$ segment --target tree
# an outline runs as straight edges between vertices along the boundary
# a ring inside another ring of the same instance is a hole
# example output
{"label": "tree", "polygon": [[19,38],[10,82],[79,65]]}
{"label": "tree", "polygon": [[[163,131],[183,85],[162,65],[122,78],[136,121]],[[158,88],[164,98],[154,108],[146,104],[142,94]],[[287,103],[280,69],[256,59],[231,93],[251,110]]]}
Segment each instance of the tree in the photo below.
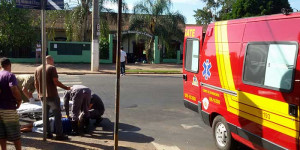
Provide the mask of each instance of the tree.
{"label": "tree", "polygon": [[[170,48],[169,44],[171,40],[175,38],[179,39],[183,39],[184,33],[179,27],[179,25],[185,25],[185,17],[178,12],[174,12],[170,11],[172,5],[171,0],[144,0],[136,4],[133,9],[135,14],[130,17],[130,25],[129,30],[135,30],[148,33],[155,36],[158,36],[165,46]],[[146,47],[146,52],[148,63],[152,58],[152,52],[154,40],[154,37],[150,38]]]}
{"label": "tree", "polygon": [[29,14],[30,12],[29,10],[21,9],[16,8],[14,2],[9,2],[5,0],[0,0],[0,54],[6,56],[8,56],[10,50],[18,50],[22,48],[30,48],[32,47],[32,43],[35,43],[36,36],[35,31],[31,24],[32,23],[32,19]]}
{"label": "tree", "polygon": [[[91,13],[90,11],[92,6],[92,0],[80,0],[79,5],[73,8],[69,8],[69,10],[66,10],[66,17],[65,26],[67,34],[67,37],[68,41],[87,41],[88,37],[87,38],[88,32],[86,32],[91,30],[91,22],[89,22],[88,17]],[[118,0],[99,0],[99,6],[100,22],[102,21],[107,22],[106,14],[104,15],[103,16],[103,12],[112,12],[112,9],[106,8],[104,4],[107,2],[113,3],[117,4]],[[127,12],[127,8],[126,3],[123,3],[123,10]],[[112,13],[109,14],[115,16],[117,16]]]}
{"label": "tree", "polygon": [[206,2],[206,6],[201,9],[197,9],[195,12],[194,10],[195,14],[194,16],[196,20],[196,23],[200,25],[206,25],[213,21],[213,19],[214,17],[216,21],[227,19],[227,14],[232,11],[232,6],[235,2],[237,0],[202,0],[205,4]]}
{"label": "tree", "polygon": [[233,7],[231,14],[230,12],[227,18],[229,19],[233,19],[245,17],[257,16],[274,14],[281,13],[281,9],[284,8],[291,9],[290,5],[288,1],[288,0],[244,0],[237,0]]}

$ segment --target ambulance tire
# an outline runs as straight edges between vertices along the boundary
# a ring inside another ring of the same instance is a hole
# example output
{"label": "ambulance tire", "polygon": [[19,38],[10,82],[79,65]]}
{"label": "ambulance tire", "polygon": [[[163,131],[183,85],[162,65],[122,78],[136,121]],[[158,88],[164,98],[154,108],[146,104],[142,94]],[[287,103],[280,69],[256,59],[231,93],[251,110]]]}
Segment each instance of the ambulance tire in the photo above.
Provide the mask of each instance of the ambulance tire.
{"label": "ambulance tire", "polygon": [[213,131],[213,135],[215,142],[216,146],[221,150],[232,150],[236,149],[236,141],[232,138],[231,133],[226,121],[223,117],[219,115],[220,116],[215,117],[215,120],[214,118],[212,127]]}

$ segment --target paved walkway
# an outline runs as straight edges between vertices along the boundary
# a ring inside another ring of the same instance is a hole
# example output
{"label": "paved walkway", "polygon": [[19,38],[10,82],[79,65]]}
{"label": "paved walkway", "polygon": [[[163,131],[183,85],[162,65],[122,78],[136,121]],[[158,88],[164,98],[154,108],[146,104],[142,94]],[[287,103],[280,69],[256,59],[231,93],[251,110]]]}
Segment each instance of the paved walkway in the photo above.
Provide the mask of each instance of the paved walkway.
{"label": "paved walkway", "polygon": [[[98,72],[94,72],[90,71],[91,65],[89,64],[54,64],[57,68],[59,74],[114,74],[115,72],[115,68],[116,68],[115,64],[100,64],[99,66],[99,70]],[[141,73],[149,73],[147,74],[155,73],[159,73],[156,71],[164,71],[160,73],[178,73],[182,72],[182,64],[143,64],[141,63],[137,64],[131,63],[133,64],[127,64],[126,66],[126,70],[131,70],[131,72],[127,72],[127,74],[134,73],[132,74]],[[40,64],[29,64],[13,63],[12,66],[12,72],[16,74],[30,74],[34,73],[35,69]]]}

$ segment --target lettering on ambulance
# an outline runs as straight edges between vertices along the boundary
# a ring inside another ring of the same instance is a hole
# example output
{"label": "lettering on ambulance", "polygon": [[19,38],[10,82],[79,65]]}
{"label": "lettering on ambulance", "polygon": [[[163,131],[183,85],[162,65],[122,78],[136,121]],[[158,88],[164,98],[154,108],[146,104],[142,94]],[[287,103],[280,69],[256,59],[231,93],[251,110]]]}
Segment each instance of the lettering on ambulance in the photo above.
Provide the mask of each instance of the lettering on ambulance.
{"label": "lettering on ambulance", "polygon": [[[298,134],[299,124],[294,122],[299,120],[299,119],[288,115],[288,113],[282,113],[278,114],[278,109],[281,113],[283,111],[288,112],[288,104],[283,102],[244,92],[238,91],[236,90],[233,78],[231,67],[227,30],[227,21],[215,23],[215,33],[216,53],[217,63],[220,81],[222,88],[230,91],[237,92],[239,99],[235,96],[228,94],[224,93],[224,98],[226,105],[227,111],[228,111],[234,114],[252,121],[256,123],[272,129],[292,137],[294,138],[298,137]],[[268,103],[268,106],[264,105]]]}
{"label": "lettering on ambulance", "polygon": [[195,33],[196,29],[185,29],[185,37],[195,37]]}
{"label": "lettering on ambulance", "polygon": [[196,97],[191,95],[187,93],[184,93],[184,97],[187,99],[194,101],[198,100],[196,98]]}

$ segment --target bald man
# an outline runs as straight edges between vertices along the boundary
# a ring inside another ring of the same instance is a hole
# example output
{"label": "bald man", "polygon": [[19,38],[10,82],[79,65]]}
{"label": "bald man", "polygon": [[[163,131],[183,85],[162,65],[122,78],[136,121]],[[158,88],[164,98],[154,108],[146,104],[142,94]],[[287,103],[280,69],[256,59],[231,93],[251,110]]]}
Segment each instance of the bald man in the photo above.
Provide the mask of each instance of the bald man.
{"label": "bald man", "polygon": [[[51,132],[49,120],[49,110],[51,109],[54,115],[54,121],[56,129],[56,136],[55,140],[67,140],[68,138],[67,136],[63,134],[62,124],[61,120],[62,116],[60,106],[60,100],[57,89],[57,86],[61,88],[66,90],[70,90],[71,88],[63,84],[58,80],[58,76],[56,68],[54,65],[54,60],[49,54],[46,58],[46,93],[47,111],[46,109],[48,115],[46,119],[47,119],[47,136],[48,138],[52,138],[53,136]],[[35,86],[37,90],[38,94],[38,96],[42,101],[42,72],[43,66],[41,65],[35,69],[35,78],[34,76],[35,81]]]}

